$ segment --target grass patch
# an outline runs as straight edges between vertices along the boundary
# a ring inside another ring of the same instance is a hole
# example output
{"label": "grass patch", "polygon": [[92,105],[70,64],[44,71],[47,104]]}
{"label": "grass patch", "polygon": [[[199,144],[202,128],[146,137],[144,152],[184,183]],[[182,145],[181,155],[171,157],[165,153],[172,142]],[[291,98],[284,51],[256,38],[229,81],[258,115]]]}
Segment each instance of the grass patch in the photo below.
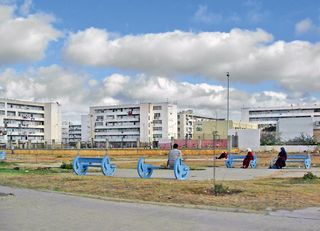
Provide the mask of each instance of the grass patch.
{"label": "grass patch", "polygon": [[78,176],[74,174],[69,170],[58,168],[51,168],[49,169],[38,169],[30,170],[26,173],[23,169],[14,171],[11,169],[0,169],[0,184],[4,185],[22,187],[36,189],[43,189],[101,197],[123,199],[128,199],[153,202],[157,202],[200,205],[220,207],[237,208],[259,210],[264,210],[268,208],[277,209],[293,209],[309,207],[320,207],[320,196],[319,198],[320,183],[319,179],[308,181],[301,178],[285,179],[265,179],[241,181],[216,182],[217,188],[213,189],[213,181],[180,181],[164,179],[148,179],[126,178],[108,177],[100,175],[96,176]]}
{"label": "grass patch", "polygon": [[5,167],[7,168],[1,168],[0,166],[0,173],[9,174],[15,174],[20,175],[18,174],[25,175],[34,174],[41,175],[59,173],[65,173],[72,172],[71,170],[67,169],[54,168],[46,167],[40,167],[33,169],[29,169],[17,167],[11,168]]}
{"label": "grass patch", "polygon": [[11,162],[0,162],[0,168],[10,166],[17,165],[15,163]]}

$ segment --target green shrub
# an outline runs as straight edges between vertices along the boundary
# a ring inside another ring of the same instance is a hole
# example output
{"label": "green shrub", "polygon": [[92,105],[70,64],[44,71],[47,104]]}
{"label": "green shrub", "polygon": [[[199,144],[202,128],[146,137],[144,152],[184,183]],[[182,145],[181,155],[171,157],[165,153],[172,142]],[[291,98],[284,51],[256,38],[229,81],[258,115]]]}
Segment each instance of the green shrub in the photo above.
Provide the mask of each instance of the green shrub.
{"label": "green shrub", "polygon": [[304,174],[303,179],[306,180],[313,180],[318,178],[316,175],[311,172],[308,172]]}
{"label": "green shrub", "polygon": [[59,167],[62,169],[73,169],[72,163],[66,164],[68,163],[62,162],[61,166]]}
{"label": "green shrub", "polygon": [[214,195],[221,195],[228,194],[230,192],[229,187],[223,186],[223,184],[216,184],[213,189]]}

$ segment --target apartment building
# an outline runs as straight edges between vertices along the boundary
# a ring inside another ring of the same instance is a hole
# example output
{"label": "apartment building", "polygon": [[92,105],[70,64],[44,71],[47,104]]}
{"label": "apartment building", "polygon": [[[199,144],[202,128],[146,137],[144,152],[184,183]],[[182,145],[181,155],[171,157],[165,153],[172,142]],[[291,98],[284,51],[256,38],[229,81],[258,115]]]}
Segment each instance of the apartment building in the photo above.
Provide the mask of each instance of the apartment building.
{"label": "apartment building", "polygon": [[62,132],[61,134],[62,144],[69,144],[69,125],[72,124],[68,121],[62,121],[61,132]]}
{"label": "apartment building", "polygon": [[91,131],[90,120],[90,116],[88,115],[81,115],[81,142],[87,142],[91,141]]}
{"label": "apartment building", "polygon": [[61,141],[61,105],[57,102],[44,102],[46,103],[38,102],[26,101],[0,98],[0,127],[5,127],[6,135],[7,145],[16,145],[20,143],[42,143],[46,142],[50,144],[56,141]]}
{"label": "apartment building", "polygon": [[101,145],[107,143],[113,147],[133,147],[137,146],[139,142],[154,145],[165,138],[166,140],[177,137],[177,105],[166,102],[167,103],[146,103],[126,105],[104,106],[98,106],[90,107],[89,122],[88,126],[91,130],[90,135],[96,143]]}
{"label": "apartment building", "polygon": [[194,127],[195,122],[210,121],[211,119],[211,121],[215,120],[214,118],[195,115],[194,115],[192,110],[185,110],[187,111],[182,111],[178,113],[178,118],[177,116],[178,124],[178,139],[193,139]]}
{"label": "apartment building", "polygon": [[264,107],[242,108],[242,113],[241,115],[242,121],[247,121],[258,124],[258,127],[264,132],[272,132],[283,141],[289,140],[298,137],[302,134],[308,136],[314,137],[320,142],[320,105],[294,105],[279,107]]}
{"label": "apartment building", "polygon": [[231,130],[232,129],[237,129],[235,130],[244,129],[258,129],[258,125],[254,123],[248,123],[246,122],[229,120],[228,123],[229,125],[227,126],[227,121],[225,120],[216,120],[214,121],[211,120],[207,121],[201,121],[195,122],[194,127],[194,139],[214,139],[213,135],[216,134],[215,138],[220,139],[227,139],[228,132],[227,131],[227,127]]}
{"label": "apartment building", "polygon": [[76,144],[77,142],[81,142],[81,124],[70,124],[69,127],[69,144]]}
{"label": "apartment building", "polygon": [[302,105],[303,106],[295,105],[289,105],[291,106],[275,107],[262,107],[242,108],[241,119],[242,121],[247,122],[257,123],[260,128],[272,127],[276,128],[279,119],[292,118],[305,118],[312,117],[315,123],[319,123],[320,119],[320,105],[308,105],[310,106]]}

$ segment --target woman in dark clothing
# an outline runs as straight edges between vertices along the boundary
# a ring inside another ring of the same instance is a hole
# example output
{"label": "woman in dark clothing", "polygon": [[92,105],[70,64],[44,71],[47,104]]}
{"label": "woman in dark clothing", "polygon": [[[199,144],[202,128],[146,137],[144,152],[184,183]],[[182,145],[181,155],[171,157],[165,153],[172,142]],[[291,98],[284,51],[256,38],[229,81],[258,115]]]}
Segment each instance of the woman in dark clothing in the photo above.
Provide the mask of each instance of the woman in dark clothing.
{"label": "woman in dark clothing", "polygon": [[243,161],[243,165],[242,168],[248,168],[251,160],[255,159],[254,158],[252,150],[249,148],[247,148],[247,154]]}
{"label": "woman in dark clothing", "polygon": [[278,157],[273,167],[274,168],[281,169],[286,166],[287,154],[284,147],[281,147],[280,151],[278,155]]}
{"label": "woman in dark clothing", "polygon": [[216,157],[216,159],[227,159],[228,157],[227,153],[226,152],[222,152],[224,153],[221,153],[219,157]]}
{"label": "woman in dark clothing", "polygon": [[281,147],[276,161],[272,166],[271,164],[269,168],[274,169],[281,169],[286,166],[287,154],[284,147]]}

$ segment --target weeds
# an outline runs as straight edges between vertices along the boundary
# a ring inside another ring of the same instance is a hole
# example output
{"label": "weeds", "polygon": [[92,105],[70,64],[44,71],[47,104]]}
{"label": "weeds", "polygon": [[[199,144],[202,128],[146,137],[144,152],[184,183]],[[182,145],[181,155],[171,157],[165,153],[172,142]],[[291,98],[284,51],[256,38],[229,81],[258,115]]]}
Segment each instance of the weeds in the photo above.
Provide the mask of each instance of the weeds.
{"label": "weeds", "polygon": [[314,174],[312,172],[308,172],[304,174],[303,179],[306,180],[314,180],[319,178]]}

